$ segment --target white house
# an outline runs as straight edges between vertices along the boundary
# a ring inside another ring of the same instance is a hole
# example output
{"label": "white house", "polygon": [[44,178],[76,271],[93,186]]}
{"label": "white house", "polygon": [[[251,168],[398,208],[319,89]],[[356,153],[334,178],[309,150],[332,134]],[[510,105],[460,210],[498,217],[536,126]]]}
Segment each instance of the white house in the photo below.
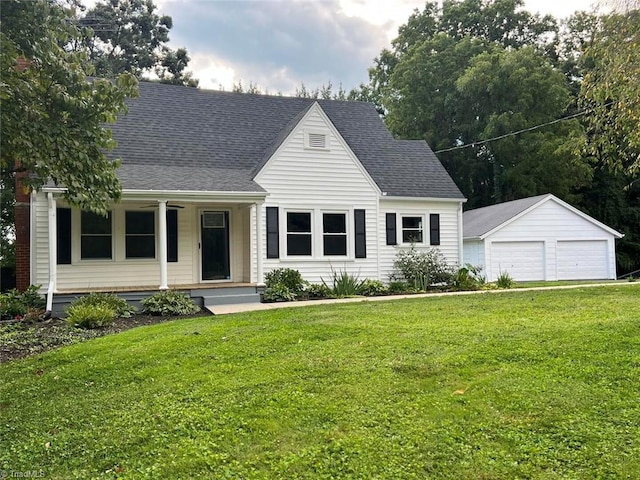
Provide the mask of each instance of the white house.
{"label": "white house", "polygon": [[305,279],[315,283],[331,277],[332,268],[368,278],[388,281],[397,249],[413,242],[421,249],[437,246],[451,264],[460,263],[462,256],[462,203],[466,200],[424,141],[396,141],[387,130],[374,107],[369,103],[306,99],[221,92],[142,82],[139,98],[129,101],[129,112],[111,128],[119,146],[109,155],[123,159],[118,173],[123,189],[122,201],[113,205],[107,219],[67,206],[63,199],[64,186],[49,185],[31,197],[31,281],[64,304],[73,294],[90,291],[124,291],[137,298],[159,289],[182,289],[206,305],[227,302],[255,301],[266,272],[279,267],[297,268]]}
{"label": "white house", "polygon": [[591,280],[616,278],[615,239],[622,238],[622,234],[596,220],[551,194],[547,194],[503,203],[464,212],[463,217],[464,239],[464,262],[483,267],[485,275],[489,281],[495,281],[501,272],[507,272],[515,280],[525,281],[542,280]]}

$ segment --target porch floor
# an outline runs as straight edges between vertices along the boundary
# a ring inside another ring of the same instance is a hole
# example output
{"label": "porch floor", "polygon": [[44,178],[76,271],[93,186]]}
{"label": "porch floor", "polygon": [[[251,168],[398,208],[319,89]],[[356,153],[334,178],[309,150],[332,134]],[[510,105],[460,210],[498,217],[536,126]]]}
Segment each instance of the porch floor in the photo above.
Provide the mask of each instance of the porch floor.
{"label": "porch floor", "polygon": [[[97,287],[70,289],[59,289],[54,293],[59,294],[73,294],[99,292],[108,293],[139,292],[146,292],[159,290],[158,285],[143,286],[111,287]],[[220,282],[218,283],[207,283],[189,284],[169,285],[169,289],[174,290],[195,290],[232,288],[243,287],[254,287],[258,285],[257,283],[229,282]]]}

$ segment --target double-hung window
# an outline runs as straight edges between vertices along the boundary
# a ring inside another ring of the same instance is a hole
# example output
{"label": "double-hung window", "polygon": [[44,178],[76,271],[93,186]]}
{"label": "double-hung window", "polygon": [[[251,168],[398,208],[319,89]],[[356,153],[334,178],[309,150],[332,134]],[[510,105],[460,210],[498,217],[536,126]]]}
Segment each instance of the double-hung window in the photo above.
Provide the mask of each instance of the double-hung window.
{"label": "double-hung window", "polygon": [[312,256],[312,225],[311,212],[287,212],[286,219],[286,225],[287,233],[286,238],[287,256]]}
{"label": "double-hung window", "polygon": [[345,213],[323,213],[323,252],[325,256],[347,256],[347,238],[346,215]]}
{"label": "double-hung window", "polygon": [[112,259],[112,215],[109,211],[107,217],[95,214],[91,212],[81,211],[81,259]]}
{"label": "double-hung window", "polygon": [[423,216],[402,216],[402,243],[423,243]]}
{"label": "double-hung window", "polygon": [[155,214],[151,211],[125,211],[125,244],[126,258],[155,258]]}

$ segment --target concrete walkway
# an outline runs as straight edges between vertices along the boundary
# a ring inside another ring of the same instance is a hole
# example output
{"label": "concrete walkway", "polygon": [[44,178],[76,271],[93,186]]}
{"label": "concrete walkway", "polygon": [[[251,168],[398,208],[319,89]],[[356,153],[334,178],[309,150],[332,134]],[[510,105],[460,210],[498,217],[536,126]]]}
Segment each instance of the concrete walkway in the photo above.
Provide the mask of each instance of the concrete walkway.
{"label": "concrete walkway", "polygon": [[332,304],[364,302],[370,302],[389,301],[403,299],[409,299],[437,297],[456,295],[496,294],[508,292],[519,292],[586,288],[606,286],[616,286],[633,285],[640,286],[640,283],[628,282],[610,282],[606,283],[581,284],[557,286],[536,287],[509,289],[482,290],[454,292],[440,292],[419,294],[397,295],[393,295],[373,297],[359,297],[332,299],[315,300],[284,302],[268,303],[254,303],[214,306],[206,307],[212,314],[219,315],[262,310],[268,310],[284,308],[292,308]]}

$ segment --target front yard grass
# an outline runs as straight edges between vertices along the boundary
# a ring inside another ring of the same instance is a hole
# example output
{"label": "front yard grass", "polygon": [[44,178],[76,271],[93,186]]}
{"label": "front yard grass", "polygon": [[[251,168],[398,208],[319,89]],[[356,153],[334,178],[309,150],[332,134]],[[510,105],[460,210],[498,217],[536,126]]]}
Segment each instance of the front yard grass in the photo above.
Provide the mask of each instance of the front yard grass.
{"label": "front yard grass", "polygon": [[40,471],[45,478],[399,478],[507,478],[637,478],[640,471],[640,284],[553,291],[503,293],[316,306],[176,321],[132,330],[0,365],[0,469],[9,472]]}

